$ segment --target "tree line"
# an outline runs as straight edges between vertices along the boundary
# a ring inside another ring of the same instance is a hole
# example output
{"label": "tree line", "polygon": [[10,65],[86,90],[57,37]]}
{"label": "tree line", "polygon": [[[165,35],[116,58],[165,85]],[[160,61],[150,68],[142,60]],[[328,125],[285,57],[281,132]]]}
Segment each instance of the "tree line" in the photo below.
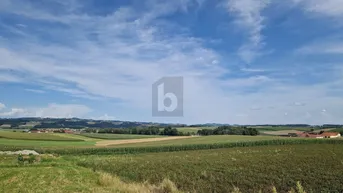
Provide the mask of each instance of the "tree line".
{"label": "tree line", "polygon": [[86,129],[85,132],[90,133],[94,133],[113,134],[129,134],[148,135],[156,135],[175,136],[182,136],[191,135],[191,133],[184,133],[179,131],[175,128],[169,126],[161,129],[159,128],[161,127],[140,127],[142,128],[137,127],[131,128],[119,128],[99,129]]}
{"label": "tree line", "polygon": [[198,135],[236,135],[249,135],[254,136],[259,135],[259,131],[258,130],[254,128],[242,127],[221,126],[220,126],[215,129],[202,129],[198,131]]}

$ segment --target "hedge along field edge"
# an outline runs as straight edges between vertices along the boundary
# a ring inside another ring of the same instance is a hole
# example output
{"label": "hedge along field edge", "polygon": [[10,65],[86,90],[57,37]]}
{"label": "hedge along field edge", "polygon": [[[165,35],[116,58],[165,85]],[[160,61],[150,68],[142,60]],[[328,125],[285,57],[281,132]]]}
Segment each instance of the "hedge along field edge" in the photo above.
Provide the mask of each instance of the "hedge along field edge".
{"label": "hedge along field edge", "polygon": [[203,144],[176,145],[170,146],[163,146],[141,147],[131,147],[109,148],[67,148],[63,149],[59,148],[46,148],[32,147],[24,146],[26,147],[12,146],[0,146],[0,151],[14,151],[26,149],[34,150],[39,153],[43,154],[46,153],[50,154],[71,155],[100,155],[123,154],[150,153],[157,152],[165,152],[186,151],[195,150],[218,149],[223,148],[246,147],[260,146],[273,145],[281,145],[304,144],[343,144],[343,140],[331,139],[276,139],[274,140],[248,141],[223,143]]}

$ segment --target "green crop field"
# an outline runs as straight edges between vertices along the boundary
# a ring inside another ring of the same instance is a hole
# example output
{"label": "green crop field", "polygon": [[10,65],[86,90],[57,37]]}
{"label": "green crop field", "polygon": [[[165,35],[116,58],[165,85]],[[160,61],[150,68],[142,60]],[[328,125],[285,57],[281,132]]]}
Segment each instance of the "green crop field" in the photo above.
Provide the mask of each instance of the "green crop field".
{"label": "green crop field", "polygon": [[90,138],[102,139],[117,140],[131,139],[135,139],[152,138],[162,137],[164,136],[154,135],[143,135],[125,134],[107,134],[89,133],[85,133],[81,135]]}
{"label": "green crop field", "polygon": [[[60,148],[71,147],[69,148],[76,147],[91,147],[95,145],[95,142],[89,141],[49,141],[43,140],[45,141],[35,140],[26,140],[8,139],[0,138],[0,147],[2,146],[13,147],[11,146],[20,147],[24,147],[20,149],[22,149],[25,147],[32,147],[39,148],[44,147],[55,148],[62,147]],[[1,147],[0,149],[1,151]]]}
{"label": "green crop field", "polygon": [[33,140],[52,141],[83,141],[80,139],[72,138],[63,136],[53,135],[55,134],[43,133],[30,133],[16,132],[0,131],[0,138],[11,139],[29,140]]}
{"label": "green crop field", "polygon": [[198,130],[205,129],[213,129],[217,127],[177,127],[179,128],[175,128],[180,132],[185,133],[193,133],[197,134]]}
{"label": "green crop field", "polygon": [[152,153],[133,155],[100,156],[74,157],[77,161],[78,165],[97,170],[105,171],[118,176],[125,181],[132,182],[141,182],[158,183],[167,178],[174,182],[178,188],[184,191],[209,192],[225,192],[232,191],[234,186],[239,188],[244,192],[258,192],[260,189],[263,192],[271,192],[271,187],[274,186],[281,192],[287,192],[297,181],[301,181],[303,185],[308,192],[341,192],[343,188],[341,181],[343,177],[342,167],[343,163],[343,146],[335,144],[307,144],[302,145],[267,146],[223,149],[173,152],[163,153]]}
{"label": "green crop field", "polygon": [[127,144],[114,145],[111,147],[140,147],[159,146],[165,146],[180,145],[201,144],[225,143],[231,142],[248,141],[253,141],[278,139],[281,137],[265,136],[248,136],[228,135],[218,135],[216,136],[207,136],[195,137],[184,139],[179,139],[164,141],[160,141],[150,142]]}
{"label": "green crop field", "polygon": [[156,186],[144,183],[126,183],[117,177],[107,174],[108,173],[96,172],[88,168],[77,166],[75,163],[61,157],[42,156],[42,162],[34,164],[19,165],[16,160],[16,156],[0,156],[0,192],[12,192],[43,193],[50,192],[63,193],[68,192],[72,193],[77,192],[88,192],[90,193],[99,192],[103,193],[108,192],[121,192],[125,193],[132,192],[169,192],[170,184],[167,180],[166,183]]}
{"label": "green crop field", "polygon": [[148,153],[128,155],[91,155],[85,156],[67,155],[55,156],[43,155],[40,163],[22,165],[17,163],[17,157],[0,155],[0,192],[182,192],[239,192],[234,190],[236,186],[243,192],[273,192],[273,186],[281,193],[289,191],[299,180],[308,192],[341,192],[343,185],[341,181],[343,175],[341,171],[343,156],[343,146],[339,144],[324,144],[278,145],[229,148],[224,149],[188,151],[157,153]]}

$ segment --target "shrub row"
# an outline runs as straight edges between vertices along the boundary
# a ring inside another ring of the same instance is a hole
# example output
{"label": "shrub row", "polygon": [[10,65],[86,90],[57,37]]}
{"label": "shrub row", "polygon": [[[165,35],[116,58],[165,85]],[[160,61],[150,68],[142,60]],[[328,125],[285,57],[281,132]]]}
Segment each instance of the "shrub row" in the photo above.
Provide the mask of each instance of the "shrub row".
{"label": "shrub row", "polygon": [[167,152],[182,151],[197,150],[216,149],[223,148],[246,147],[260,146],[275,145],[281,145],[304,144],[343,144],[343,140],[325,139],[276,139],[274,140],[267,140],[239,142],[220,143],[208,144],[200,144],[180,145],[166,146],[138,147],[116,148],[68,148],[64,149],[56,148],[18,147],[10,146],[0,146],[0,151],[13,151],[25,149],[29,149],[34,150],[39,153],[52,153],[64,155],[99,155],[122,154],[149,153],[150,152]]}

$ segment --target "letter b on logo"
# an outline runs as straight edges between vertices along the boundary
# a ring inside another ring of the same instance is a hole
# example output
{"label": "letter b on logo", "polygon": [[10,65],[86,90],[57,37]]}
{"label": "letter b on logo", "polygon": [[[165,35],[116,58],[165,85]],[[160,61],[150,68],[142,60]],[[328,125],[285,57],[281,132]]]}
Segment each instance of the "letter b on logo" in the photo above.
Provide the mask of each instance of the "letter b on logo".
{"label": "letter b on logo", "polygon": [[183,116],[183,77],[164,77],[159,80],[152,85],[152,115],[154,116],[169,117],[179,117]]}

